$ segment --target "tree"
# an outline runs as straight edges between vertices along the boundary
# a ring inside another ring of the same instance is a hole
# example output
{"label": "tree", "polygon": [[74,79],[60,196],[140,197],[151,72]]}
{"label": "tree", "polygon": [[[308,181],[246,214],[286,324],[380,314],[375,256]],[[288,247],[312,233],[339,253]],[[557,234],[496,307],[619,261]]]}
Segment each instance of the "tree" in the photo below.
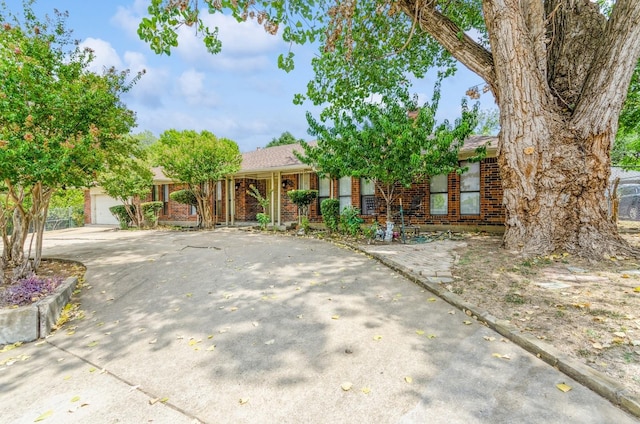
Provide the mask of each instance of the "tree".
{"label": "tree", "polygon": [[300,139],[296,139],[290,132],[286,131],[277,138],[274,137],[265,147],[267,148],[276,146],[292,144],[299,143],[304,140]]}
{"label": "tree", "polygon": [[[127,73],[110,69],[99,75],[89,72],[88,67],[93,58],[93,53],[72,43],[64,24],[66,16],[57,12],[53,19],[38,20],[31,8],[33,1],[25,0],[24,5],[24,23],[9,11],[3,2],[0,12],[0,141],[0,201],[1,208],[0,225],[3,241],[2,268],[13,267],[17,278],[40,264],[44,227],[52,193],[59,188],[88,186],[107,161],[127,153],[128,143],[126,136],[135,122],[134,114],[121,102],[120,95],[128,90],[137,78],[129,82]],[[29,261],[33,240],[26,253],[25,248],[29,228],[33,228],[35,237],[34,261]]]}
{"label": "tree", "polygon": [[[153,183],[153,173],[151,172],[149,163],[145,159],[145,152],[140,147],[133,144],[134,149],[131,152],[131,156],[124,158],[116,163],[109,164],[106,170],[100,173],[97,180],[98,183],[109,196],[122,202],[128,215],[130,223],[139,228],[142,228],[145,218],[141,205],[141,201],[150,193]],[[139,141],[134,138],[135,142]]]}
{"label": "tree", "polygon": [[[208,1],[210,12],[230,13],[239,20],[255,18],[274,34],[282,27],[282,37],[293,44],[321,39],[329,51],[339,42],[345,45],[345,57],[348,61],[362,46],[389,45],[398,59],[398,79],[407,74],[420,75],[426,64],[434,64],[450,55],[482,78],[493,95],[500,110],[499,158],[506,213],[504,246],[531,256],[560,250],[591,257],[629,253],[634,253],[618,234],[615,222],[609,219],[605,195],[610,173],[610,153],[618,126],[618,120],[640,52],[640,4],[635,0],[611,0],[610,14],[603,14],[594,0],[419,0],[319,3],[312,5],[305,1],[275,2],[253,0],[232,2]],[[152,16],[141,23],[139,34],[157,51],[167,51],[177,43],[176,25],[197,23],[199,28],[197,2],[154,0],[149,10]],[[222,48],[215,32],[205,32],[203,38],[211,53]],[[352,89],[374,92],[375,79],[358,78],[359,84]],[[292,52],[278,59],[282,68],[289,69],[294,65]],[[359,76],[375,76],[375,70],[361,71],[353,67]]]}
{"label": "tree", "polygon": [[499,119],[499,109],[490,109],[488,110],[480,110],[478,113],[478,123],[474,129],[474,134],[488,136],[497,134],[500,128]]}
{"label": "tree", "polygon": [[210,132],[206,131],[199,133],[192,131],[179,131],[171,129],[164,132],[152,147],[157,165],[162,166],[165,173],[168,177],[186,184],[196,197],[197,201],[197,209],[201,215],[203,228],[214,228],[215,222],[215,216],[213,212],[213,197],[214,183],[224,177],[238,171],[242,160],[238,146],[234,141],[224,138],[218,138]]}
{"label": "tree", "polygon": [[406,93],[398,98],[384,98],[381,104],[363,103],[346,111],[333,110],[331,117],[332,126],[323,125],[307,113],[311,134],[317,137],[317,147],[304,143],[305,155],[300,157],[302,161],[313,165],[321,172],[335,177],[348,176],[370,178],[385,200],[387,221],[392,222],[392,206],[397,197],[398,186],[408,187],[413,183],[433,175],[446,174],[458,169],[458,149],[476,124],[476,110],[470,111],[463,105],[463,116],[452,129],[448,122],[436,125],[435,116],[439,95],[437,86],[432,104],[419,105],[416,98],[407,99]]}

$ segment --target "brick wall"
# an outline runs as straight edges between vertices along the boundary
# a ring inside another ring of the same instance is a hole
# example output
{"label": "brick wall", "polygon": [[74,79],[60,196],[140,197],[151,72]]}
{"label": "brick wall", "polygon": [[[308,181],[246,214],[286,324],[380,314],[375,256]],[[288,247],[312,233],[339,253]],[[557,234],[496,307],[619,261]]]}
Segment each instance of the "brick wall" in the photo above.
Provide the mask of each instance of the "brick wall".
{"label": "brick wall", "polygon": [[[505,212],[502,202],[503,193],[500,180],[499,169],[496,158],[487,158],[480,163],[480,213],[473,215],[464,215],[460,213],[460,176],[456,173],[449,174],[447,182],[448,192],[448,211],[446,215],[430,215],[430,187],[428,181],[414,184],[409,189],[399,185],[395,187],[396,193],[400,193],[404,215],[405,225],[452,225],[475,226],[500,226],[504,224]],[[368,223],[376,220],[382,224],[386,219],[386,204],[380,192],[376,189],[376,213],[372,215],[363,215],[362,218]],[[360,179],[352,178],[352,206],[362,209],[360,191]],[[310,213],[310,221],[315,222],[322,222],[318,202],[316,202]],[[400,203],[397,199],[392,206],[393,220],[398,223],[400,222]],[[318,177],[312,177],[312,186],[317,187]],[[334,180],[334,193],[337,193],[337,184]]]}
{"label": "brick wall", "polygon": [[84,190],[84,223],[87,224],[91,224],[91,216],[92,208],[90,191],[87,189],[88,190]]}

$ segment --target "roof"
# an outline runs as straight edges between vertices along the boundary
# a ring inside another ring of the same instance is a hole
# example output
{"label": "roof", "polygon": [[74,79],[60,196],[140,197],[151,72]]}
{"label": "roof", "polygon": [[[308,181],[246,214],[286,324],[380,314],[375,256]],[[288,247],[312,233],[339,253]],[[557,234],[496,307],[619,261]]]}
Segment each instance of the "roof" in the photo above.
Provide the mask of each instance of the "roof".
{"label": "roof", "polygon": [[256,150],[242,154],[242,164],[239,173],[271,170],[296,167],[306,167],[310,168],[308,165],[304,164],[294,155],[294,151],[302,153],[305,151],[299,143],[277,146],[266,148],[259,148]]}
{"label": "roof", "polygon": [[[269,171],[281,169],[304,168],[312,168],[302,163],[294,154],[294,150],[303,154],[304,150],[300,144],[295,144],[284,145],[265,148],[260,148],[256,150],[242,154],[242,164],[239,173],[255,172],[260,171]],[[465,140],[464,145],[460,152],[461,159],[465,159],[473,154],[476,148],[487,145],[487,156],[492,157],[496,155],[497,149],[497,137],[493,136],[471,136]],[[315,146],[316,142],[310,142],[310,144]]]}

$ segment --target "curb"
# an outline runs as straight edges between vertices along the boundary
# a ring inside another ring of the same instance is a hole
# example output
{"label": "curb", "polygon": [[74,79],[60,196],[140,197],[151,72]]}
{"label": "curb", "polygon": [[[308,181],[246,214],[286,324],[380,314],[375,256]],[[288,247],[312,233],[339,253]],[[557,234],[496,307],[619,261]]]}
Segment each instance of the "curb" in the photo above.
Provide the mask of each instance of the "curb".
{"label": "curb", "polygon": [[78,282],[78,277],[70,277],[61,283],[51,295],[35,303],[13,309],[0,310],[0,345],[7,344],[12,344],[18,342],[29,342],[48,335],[59,318],[64,307],[69,301],[75,289]]}
{"label": "curb", "polygon": [[499,320],[488,312],[466,302],[457,295],[443,288],[437,283],[429,280],[434,277],[418,276],[405,267],[374,253],[370,253],[356,245],[350,244],[343,244],[373,258],[402,275],[406,278],[443,299],[443,300],[474,318],[560,371],[636,417],[640,417],[640,399],[628,393],[625,388],[609,377],[584,364],[573,359],[561,353],[551,345],[535,338],[524,334],[516,327],[504,320]]}

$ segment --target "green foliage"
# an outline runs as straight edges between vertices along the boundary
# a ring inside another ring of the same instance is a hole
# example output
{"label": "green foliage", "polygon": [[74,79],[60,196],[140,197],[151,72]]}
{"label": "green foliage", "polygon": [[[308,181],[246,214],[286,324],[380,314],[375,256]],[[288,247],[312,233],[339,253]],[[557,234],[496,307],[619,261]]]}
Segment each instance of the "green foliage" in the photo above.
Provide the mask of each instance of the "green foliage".
{"label": "green foliage", "polygon": [[157,226],[158,219],[158,215],[159,211],[163,209],[163,202],[157,201],[150,202],[145,202],[140,204],[140,205],[145,222],[149,224],[153,227]]}
{"label": "green foliage", "polygon": [[245,192],[249,195],[257,200],[263,211],[265,213],[268,211],[270,202],[268,198],[262,195],[258,189],[255,185],[251,184],[249,188],[250,189]]}
{"label": "green foliage", "polygon": [[619,118],[619,127],[615,143],[611,155],[612,163],[627,169],[636,169],[640,168],[640,61],[634,71],[628,91],[627,98]]}
{"label": "green foliage", "polygon": [[342,232],[349,235],[353,236],[357,236],[361,231],[361,224],[365,221],[359,217],[360,213],[360,209],[350,206],[343,209],[340,215],[340,227]]}
{"label": "green foliage", "polygon": [[53,192],[50,203],[49,208],[60,208],[79,207],[83,207],[84,203],[84,191],[81,189],[71,189],[61,188]]}
{"label": "green foliage", "polygon": [[271,220],[270,216],[268,214],[264,213],[258,213],[256,216],[262,230],[266,230],[267,227]]}
{"label": "green foliage", "polygon": [[170,193],[169,197],[173,201],[179,203],[197,207],[198,203],[193,191],[186,189],[178,190]]}
{"label": "green foliage", "polygon": [[340,221],[340,204],[338,199],[324,199],[321,203],[321,211],[324,222],[329,232],[334,232],[338,230],[338,226]]}
{"label": "green foliage", "polygon": [[[53,191],[63,187],[84,187],[94,182],[96,174],[104,170],[107,165],[128,156],[130,151],[130,138],[126,136],[135,123],[135,116],[121,101],[120,96],[131,88],[142,74],[130,79],[127,73],[108,68],[100,75],[89,71],[89,66],[95,55],[90,49],[82,49],[74,42],[65,26],[66,15],[57,12],[43,20],[39,19],[32,10],[33,1],[23,1],[22,19],[8,10],[5,1],[0,4],[0,126],[0,175],[5,184],[5,199],[2,203],[0,230],[3,234],[3,256],[6,262],[23,262],[27,228],[34,228],[36,235],[34,270],[40,261],[46,213]],[[9,220],[5,217],[13,217],[13,234],[7,234]]]}
{"label": "green foliage", "polygon": [[291,200],[298,208],[301,215],[306,217],[308,214],[308,208],[311,203],[317,198],[318,194],[318,190],[291,190],[287,192],[287,195]]}
{"label": "green foliage", "polygon": [[279,138],[273,138],[265,147],[267,148],[276,146],[294,144],[303,141],[302,139],[296,139],[290,132],[286,131],[281,134]]}
{"label": "green foliage", "polygon": [[474,134],[487,136],[491,135],[495,135],[499,132],[500,128],[500,118],[498,109],[494,108],[495,109],[483,110],[479,110],[477,118],[478,122],[473,132]]}
{"label": "green foliage", "polygon": [[301,228],[305,234],[308,234],[310,230],[310,224],[309,219],[305,216],[306,217],[302,217],[301,222],[300,224]]}
{"label": "green foliage", "polygon": [[136,206],[128,205],[116,205],[109,208],[109,210],[112,214],[118,221],[121,229],[128,229],[132,222],[131,216],[136,213],[132,210]]}
{"label": "green foliage", "polygon": [[302,143],[305,153],[298,156],[303,162],[311,164],[323,173],[336,177],[347,175],[372,179],[382,194],[387,204],[387,216],[391,216],[390,208],[396,196],[395,185],[408,186],[431,175],[448,174],[458,168],[458,152],[464,140],[476,125],[476,109],[468,110],[463,102],[462,117],[452,126],[447,121],[436,125],[435,114],[439,98],[439,89],[437,85],[432,104],[419,105],[415,97],[409,98],[408,93],[399,91],[388,97],[382,99],[382,104],[366,103],[355,105],[352,110],[331,111],[332,126],[325,125],[307,114],[310,127],[309,133],[317,137],[317,146]]}
{"label": "green foliage", "polygon": [[199,133],[190,130],[178,131],[173,129],[165,131],[151,148],[155,164],[163,167],[164,173],[171,179],[185,183],[197,199],[198,209],[204,228],[212,228],[215,224],[211,200],[215,186],[214,182],[238,171],[242,159],[237,145],[234,141],[224,138],[218,138],[210,132],[206,131]]}

